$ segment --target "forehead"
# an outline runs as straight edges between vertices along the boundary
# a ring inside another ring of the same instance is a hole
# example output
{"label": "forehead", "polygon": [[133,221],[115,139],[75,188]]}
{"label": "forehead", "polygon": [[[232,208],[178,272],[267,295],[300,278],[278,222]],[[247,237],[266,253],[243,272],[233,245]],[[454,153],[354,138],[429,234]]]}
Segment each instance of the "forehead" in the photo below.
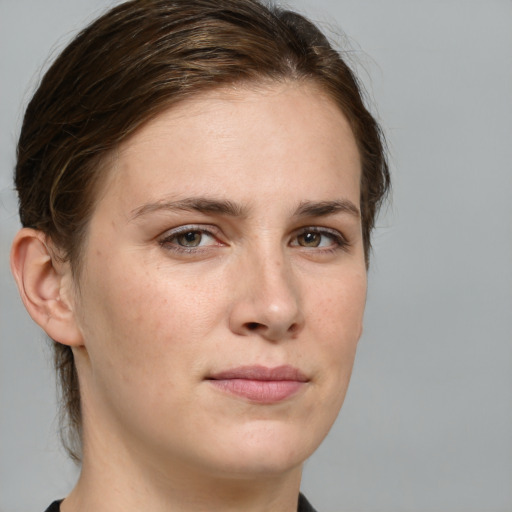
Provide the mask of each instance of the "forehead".
{"label": "forehead", "polygon": [[328,193],[334,182],[338,182],[343,188],[359,193],[360,169],[359,153],[350,125],[338,106],[315,86],[308,84],[287,83],[270,85],[229,87],[217,89],[181,102],[160,114],[140,129],[120,146],[113,160],[103,195],[114,189],[125,199],[125,208],[132,208],[133,204],[146,201],[149,195],[169,194],[182,195],[213,193],[236,193],[243,200],[251,200],[255,192],[272,194],[278,191],[290,193],[299,185],[309,187],[312,193]]}

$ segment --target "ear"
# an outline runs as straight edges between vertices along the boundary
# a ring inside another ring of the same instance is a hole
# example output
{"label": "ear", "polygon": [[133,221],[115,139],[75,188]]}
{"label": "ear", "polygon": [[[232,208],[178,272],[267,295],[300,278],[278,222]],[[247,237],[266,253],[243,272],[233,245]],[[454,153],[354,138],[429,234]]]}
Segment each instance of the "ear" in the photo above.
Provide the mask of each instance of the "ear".
{"label": "ear", "polygon": [[32,319],[54,340],[63,344],[77,347],[83,345],[82,336],[76,320],[73,301],[73,281],[69,264],[58,261],[47,246],[47,237],[40,231],[23,227],[14,239],[11,251],[11,269],[15,279],[23,302]]}

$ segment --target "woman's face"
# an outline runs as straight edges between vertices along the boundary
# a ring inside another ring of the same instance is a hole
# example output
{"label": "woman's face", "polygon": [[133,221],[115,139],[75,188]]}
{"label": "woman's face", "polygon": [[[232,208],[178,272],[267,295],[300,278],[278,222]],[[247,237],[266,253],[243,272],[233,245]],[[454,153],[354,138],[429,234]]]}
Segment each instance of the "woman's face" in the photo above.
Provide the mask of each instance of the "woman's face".
{"label": "woman's face", "polygon": [[121,146],[91,220],[84,255],[84,265],[76,295],[75,311],[82,338],[75,352],[82,392],[86,449],[99,439],[132,457],[224,475],[276,474],[298,467],[315,450],[332,425],[344,399],[361,330],[366,290],[366,274],[359,213],[360,161],[352,131],[340,110],[314,87],[291,84],[255,88],[223,89],[191,99],[159,115]]}

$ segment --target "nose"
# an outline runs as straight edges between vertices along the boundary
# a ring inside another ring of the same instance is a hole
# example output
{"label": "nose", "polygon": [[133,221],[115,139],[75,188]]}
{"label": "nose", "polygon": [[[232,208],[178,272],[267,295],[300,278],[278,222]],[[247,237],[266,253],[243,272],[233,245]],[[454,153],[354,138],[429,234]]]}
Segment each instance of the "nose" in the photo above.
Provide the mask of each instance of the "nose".
{"label": "nose", "polygon": [[253,335],[258,335],[270,341],[276,341],[296,337],[303,327],[304,323],[304,317],[299,283],[294,278],[292,270],[286,263],[283,257],[273,259],[263,256],[259,258],[254,257],[247,261],[241,273],[242,278],[236,283],[236,291],[230,317],[230,329],[237,334],[246,336]]}

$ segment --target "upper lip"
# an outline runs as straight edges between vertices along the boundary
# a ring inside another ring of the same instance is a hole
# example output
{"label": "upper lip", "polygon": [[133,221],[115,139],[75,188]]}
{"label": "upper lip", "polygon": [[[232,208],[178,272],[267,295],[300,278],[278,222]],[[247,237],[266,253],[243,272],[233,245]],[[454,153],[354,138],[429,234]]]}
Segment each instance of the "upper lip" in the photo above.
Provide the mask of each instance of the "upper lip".
{"label": "upper lip", "polygon": [[285,365],[274,367],[269,367],[258,365],[252,365],[248,366],[243,366],[232,368],[210,375],[207,379],[214,380],[219,380],[240,379],[266,381],[293,381],[306,382],[310,380],[297,368],[290,365]]}

